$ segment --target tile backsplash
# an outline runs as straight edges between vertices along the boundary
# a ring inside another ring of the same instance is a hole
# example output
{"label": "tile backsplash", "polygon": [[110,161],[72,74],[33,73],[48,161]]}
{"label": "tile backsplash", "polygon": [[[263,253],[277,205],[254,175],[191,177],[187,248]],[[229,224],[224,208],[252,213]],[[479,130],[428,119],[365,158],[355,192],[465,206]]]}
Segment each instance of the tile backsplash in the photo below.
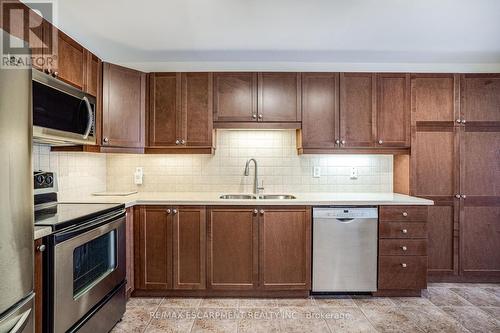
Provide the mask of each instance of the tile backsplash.
{"label": "tile backsplash", "polygon": [[[142,192],[160,191],[173,192],[189,192],[193,191],[210,192],[252,192],[254,168],[251,164],[250,176],[244,177],[244,169],[247,159],[254,157],[258,162],[260,180],[264,182],[264,192],[393,192],[393,155],[297,155],[294,130],[217,130],[217,147],[215,155],[145,155],[107,154],[107,191],[123,191],[136,190]],[[142,185],[134,185],[133,174],[136,167],[144,167],[144,181]],[[321,175],[318,179],[313,177],[314,166],[320,167]],[[357,169],[358,179],[351,179],[350,174],[353,167]]]}
{"label": "tile backsplash", "polygon": [[64,200],[64,198],[74,198],[80,196],[86,196],[92,193],[106,190],[106,177],[107,173],[106,166],[106,157],[104,154],[82,153],[50,152],[50,146],[38,144],[33,144],[33,170],[54,171],[57,175],[59,191],[59,198]]}

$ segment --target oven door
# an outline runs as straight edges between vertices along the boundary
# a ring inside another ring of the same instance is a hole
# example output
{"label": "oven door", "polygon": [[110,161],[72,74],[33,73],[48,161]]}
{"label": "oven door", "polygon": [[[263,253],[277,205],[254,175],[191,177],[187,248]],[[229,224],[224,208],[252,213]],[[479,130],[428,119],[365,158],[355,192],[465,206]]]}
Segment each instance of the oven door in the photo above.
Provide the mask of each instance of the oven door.
{"label": "oven door", "polygon": [[33,125],[33,137],[36,142],[47,143],[54,145],[83,144],[96,144],[95,131],[95,113],[96,99],[92,96],[86,93],[37,70],[33,70],[32,93]]}
{"label": "oven door", "polygon": [[125,213],[122,209],[119,213],[112,213],[106,217],[98,219],[74,229],[59,233],[55,237],[53,271],[54,276],[53,287],[53,332],[65,332],[103,299],[110,292],[125,280],[126,273],[125,262]]}

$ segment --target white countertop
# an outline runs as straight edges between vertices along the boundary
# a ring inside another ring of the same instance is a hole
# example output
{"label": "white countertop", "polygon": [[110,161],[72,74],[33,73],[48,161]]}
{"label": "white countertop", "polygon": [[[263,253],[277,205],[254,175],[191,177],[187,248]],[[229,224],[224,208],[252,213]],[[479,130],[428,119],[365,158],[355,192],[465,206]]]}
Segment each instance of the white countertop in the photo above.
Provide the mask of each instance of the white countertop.
{"label": "white countertop", "polygon": [[[124,203],[127,208],[136,205],[253,205],[257,205],[261,206],[268,205],[375,205],[433,205],[433,201],[396,193],[286,193],[294,195],[297,199],[276,200],[250,199],[221,199],[219,198],[222,193],[216,192],[144,192],[126,196],[94,196],[74,198],[64,198],[60,202],[83,203]],[[233,193],[223,193],[226,194],[235,194]]]}
{"label": "white countertop", "polygon": [[[342,206],[347,205],[372,206],[385,205],[433,205],[433,201],[416,197],[395,193],[285,193],[294,195],[296,199],[275,200],[263,199],[234,199],[219,199],[222,193],[216,192],[143,192],[125,196],[92,196],[72,198],[70,197],[62,198],[59,202],[66,203],[124,203],[126,208],[136,205],[204,205],[208,206],[217,205],[242,205],[261,206],[272,205],[276,206],[281,205],[305,205],[309,206],[336,205]],[[51,233],[51,227],[35,227],[35,235],[34,239],[45,237]],[[223,193],[226,194],[236,194],[234,193]]]}

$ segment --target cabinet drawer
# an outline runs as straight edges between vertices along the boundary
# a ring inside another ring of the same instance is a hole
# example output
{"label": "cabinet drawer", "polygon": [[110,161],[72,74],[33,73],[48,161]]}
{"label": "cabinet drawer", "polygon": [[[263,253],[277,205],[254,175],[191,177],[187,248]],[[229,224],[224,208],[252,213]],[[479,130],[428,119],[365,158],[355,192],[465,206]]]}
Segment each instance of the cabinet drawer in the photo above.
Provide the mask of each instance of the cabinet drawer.
{"label": "cabinet drawer", "polygon": [[426,223],[402,222],[379,222],[379,237],[382,238],[427,238],[427,228]]}
{"label": "cabinet drawer", "polygon": [[427,206],[381,206],[379,213],[379,219],[382,221],[427,221]]}
{"label": "cabinet drawer", "polygon": [[426,288],[427,282],[427,256],[379,256],[379,267],[378,288],[379,290],[390,289],[421,289]]}
{"label": "cabinet drawer", "polygon": [[427,241],[424,239],[420,239],[416,240],[412,239],[381,239],[379,242],[379,255],[401,255],[405,256],[412,255],[427,255]]}

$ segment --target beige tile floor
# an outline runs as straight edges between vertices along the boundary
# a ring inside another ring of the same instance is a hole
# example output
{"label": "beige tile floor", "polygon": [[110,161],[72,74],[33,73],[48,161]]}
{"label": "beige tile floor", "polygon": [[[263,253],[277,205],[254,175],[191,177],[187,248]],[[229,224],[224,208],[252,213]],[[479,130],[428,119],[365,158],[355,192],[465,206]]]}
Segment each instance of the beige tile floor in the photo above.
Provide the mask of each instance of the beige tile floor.
{"label": "beige tile floor", "polygon": [[306,299],[257,299],[237,298],[131,298],[127,304],[127,310],[122,321],[116,325],[112,332],[261,332],[475,332],[482,333],[491,332],[500,333],[500,284],[464,284],[436,283],[430,285],[421,298],[378,298],[366,296],[351,296],[345,295],[325,298],[317,296]]}

